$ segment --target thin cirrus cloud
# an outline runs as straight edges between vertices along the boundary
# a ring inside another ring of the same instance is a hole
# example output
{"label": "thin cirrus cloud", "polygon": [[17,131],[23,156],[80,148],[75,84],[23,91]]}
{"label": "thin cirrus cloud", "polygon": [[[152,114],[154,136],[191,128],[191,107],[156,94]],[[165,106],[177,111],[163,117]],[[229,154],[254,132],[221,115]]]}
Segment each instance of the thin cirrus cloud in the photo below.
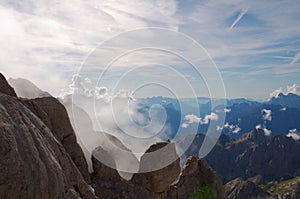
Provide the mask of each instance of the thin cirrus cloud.
{"label": "thin cirrus cloud", "polygon": [[[291,81],[299,79],[297,75],[299,71],[299,48],[300,41],[299,14],[300,4],[296,1],[260,1],[256,0],[245,2],[223,0],[219,1],[193,1],[189,4],[174,0],[160,1],[135,0],[125,3],[120,1],[75,0],[71,3],[66,1],[45,1],[41,0],[33,1],[28,0],[20,1],[0,0],[0,39],[1,45],[6,47],[0,49],[0,69],[7,77],[21,77],[30,79],[44,90],[50,91],[54,95],[59,94],[61,88],[67,85],[67,81],[79,68],[91,51],[100,43],[124,31],[147,27],[155,27],[166,28],[186,34],[205,47],[220,69],[230,91],[229,96],[239,96],[238,89],[250,85],[245,81],[237,85],[226,81],[226,77],[238,81],[238,76],[247,74],[245,78],[260,84],[263,80],[259,76],[263,74],[265,78],[276,76],[285,76],[290,77]],[[274,81],[278,88],[284,81]],[[161,62],[161,57],[157,56],[157,62]],[[252,97],[258,97],[253,93],[249,92]],[[247,67],[252,70],[245,73]],[[49,82],[44,82],[46,77]]]}

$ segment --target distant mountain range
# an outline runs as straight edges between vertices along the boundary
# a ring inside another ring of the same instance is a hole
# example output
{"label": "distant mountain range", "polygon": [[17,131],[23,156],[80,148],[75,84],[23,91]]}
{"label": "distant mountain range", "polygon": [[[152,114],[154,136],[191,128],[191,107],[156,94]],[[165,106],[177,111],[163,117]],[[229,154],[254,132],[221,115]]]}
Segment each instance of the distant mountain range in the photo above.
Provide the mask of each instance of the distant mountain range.
{"label": "distant mountain range", "polygon": [[[240,139],[233,139],[223,134],[219,139],[218,142],[213,149],[205,158],[210,165],[220,174],[224,182],[227,182],[236,178],[239,177],[246,179],[260,175],[264,181],[282,180],[292,178],[300,175],[300,145],[296,143],[293,139],[282,134],[273,137],[269,139],[265,137],[263,129],[257,129],[245,134]],[[197,155],[204,139],[204,135],[198,134],[189,148],[185,153],[186,158],[191,155]]]}
{"label": "distant mountain range", "polygon": [[[262,127],[267,135],[272,137],[282,133],[288,135],[292,131],[299,135],[297,131],[300,127],[300,96],[293,94],[283,95],[285,94],[281,94],[276,98],[272,97],[269,101],[259,102],[242,98],[238,99],[230,99],[226,100],[226,117],[224,125],[221,132],[233,138],[239,138],[244,134],[254,129],[258,126]],[[141,102],[147,106],[151,106],[155,104],[159,104],[166,108],[167,112],[172,113],[168,115],[168,122],[172,128],[172,132],[176,132],[180,126],[178,123],[183,121],[185,115],[189,115],[194,114],[201,118],[203,118],[211,113],[211,111],[217,112],[217,111],[225,108],[222,106],[217,106],[212,109],[211,104],[211,100],[208,98],[198,98],[198,104],[195,104],[195,99],[175,99],[163,97],[151,97],[153,98],[139,99]],[[209,123],[207,124],[200,124],[197,133],[206,133]],[[217,105],[221,99],[213,99]],[[198,106],[199,110],[196,109],[195,105]]]}
{"label": "distant mountain range", "polygon": [[292,93],[289,93],[286,95],[282,93],[280,93],[277,97],[273,97],[266,103],[270,104],[274,104],[281,105],[283,107],[295,108],[300,109],[300,96],[297,95]]}

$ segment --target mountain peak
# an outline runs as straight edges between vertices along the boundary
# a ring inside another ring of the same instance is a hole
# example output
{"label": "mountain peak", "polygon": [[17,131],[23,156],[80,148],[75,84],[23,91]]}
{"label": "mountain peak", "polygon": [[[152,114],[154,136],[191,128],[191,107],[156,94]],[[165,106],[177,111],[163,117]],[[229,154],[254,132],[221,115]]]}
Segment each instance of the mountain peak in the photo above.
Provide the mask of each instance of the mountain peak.
{"label": "mountain peak", "polygon": [[50,97],[52,96],[48,93],[42,90],[29,80],[21,78],[13,79],[14,78],[9,78],[8,80],[9,84],[13,87],[18,96],[24,98],[31,99],[45,97]]}
{"label": "mountain peak", "polygon": [[246,134],[239,139],[243,140],[257,142],[262,142],[266,140],[265,133],[264,135],[264,130],[260,128],[256,129]]}

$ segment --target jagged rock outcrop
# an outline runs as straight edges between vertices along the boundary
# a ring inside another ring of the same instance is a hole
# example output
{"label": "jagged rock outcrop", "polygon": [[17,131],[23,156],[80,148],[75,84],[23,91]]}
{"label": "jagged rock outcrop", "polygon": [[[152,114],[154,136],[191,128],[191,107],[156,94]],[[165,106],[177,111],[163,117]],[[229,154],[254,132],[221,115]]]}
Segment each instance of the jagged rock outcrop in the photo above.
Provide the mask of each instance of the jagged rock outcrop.
{"label": "jagged rock outcrop", "polygon": [[[175,161],[168,166],[158,170],[145,173],[137,173],[133,175],[132,179],[128,180],[122,179],[116,170],[103,164],[93,157],[94,176],[93,181],[95,185],[96,194],[104,198],[142,198],[146,199],[179,198],[190,198],[195,190],[204,186],[209,186],[216,190],[219,199],[227,198],[221,181],[217,174],[204,161],[194,157],[190,157],[186,163],[180,174],[179,160]],[[150,158],[148,159],[147,154],[158,150],[166,146],[168,146],[165,151],[168,151],[168,155],[176,155],[176,152],[174,144],[166,143],[157,143],[150,147],[141,159],[140,169],[149,164],[155,164],[155,162],[149,162]],[[110,160],[113,164],[115,161],[108,152],[99,147],[92,153],[101,153],[102,157],[107,159],[112,158]]]}
{"label": "jagged rock outcrop", "polygon": [[[141,158],[140,165],[140,173],[134,175],[133,180],[138,183],[152,192],[160,193],[167,189],[178,177],[181,171],[179,158],[176,152],[175,145],[174,143],[160,142],[162,143],[157,143],[151,146]],[[166,161],[170,161],[171,164],[164,166],[161,160],[162,158]],[[151,170],[151,168],[162,168],[156,171],[144,172]],[[153,152],[159,151],[159,155]]]}
{"label": "jagged rock outcrop", "polygon": [[178,182],[170,187],[170,188],[167,192],[167,197],[176,198],[187,198],[185,199],[191,198],[193,192],[197,189],[203,187],[208,186],[214,189],[217,193],[217,198],[220,199],[227,198],[227,197],[223,188],[223,184],[218,175],[205,161],[192,156],[187,159],[186,163],[183,168],[179,178]]}
{"label": "jagged rock outcrop", "polygon": [[[28,101],[17,98],[15,93],[5,80],[0,74],[0,162],[0,198],[8,198],[12,199],[19,198],[46,198],[84,198],[95,198],[84,179],[71,158],[71,153],[68,153],[58,138],[61,137],[52,133],[52,130],[61,128],[55,125],[53,120],[62,120],[61,112],[51,115],[40,107],[40,104],[33,101]],[[54,113],[56,108],[59,110],[59,107],[52,107]]]}
{"label": "jagged rock outcrop", "polygon": [[226,192],[228,196],[229,199],[243,199],[247,198],[252,199],[268,199],[275,198],[266,191],[264,190],[254,183],[250,181],[245,181],[242,179],[240,177],[229,182],[225,185]]}

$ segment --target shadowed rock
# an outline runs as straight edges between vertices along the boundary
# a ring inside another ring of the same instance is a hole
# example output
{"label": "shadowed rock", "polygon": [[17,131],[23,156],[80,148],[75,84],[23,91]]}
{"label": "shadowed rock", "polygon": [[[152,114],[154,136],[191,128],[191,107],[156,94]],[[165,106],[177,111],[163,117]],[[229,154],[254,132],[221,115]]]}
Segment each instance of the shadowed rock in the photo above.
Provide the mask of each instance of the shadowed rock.
{"label": "shadowed rock", "polygon": [[[220,179],[218,176],[204,161],[194,157],[190,157],[184,167],[180,175],[179,159],[174,146],[175,145],[171,143],[156,143],[150,147],[142,157],[140,164],[140,169],[149,169],[149,165],[159,164],[153,159],[146,155],[158,150],[163,149],[162,154],[168,156],[174,156],[171,158],[176,160],[169,165],[158,170],[145,173],[136,173],[131,180],[127,181],[121,178],[116,170],[105,165],[95,158],[93,158],[94,175],[93,180],[96,186],[96,194],[104,198],[131,198],[156,199],[169,198],[173,199],[182,198],[190,198],[195,190],[204,186],[209,186],[216,190],[219,199],[227,198]],[[98,158],[102,157],[113,164],[116,162],[109,153],[99,146],[93,153],[93,157],[97,153]],[[179,178],[176,184],[174,184],[178,176]]]}
{"label": "shadowed rock", "polygon": [[[143,173],[135,174],[134,176],[134,180],[151,191],[159,193],[167,189],[178,177],[180,173],[181,168],[180,167],[180,161],[178,156],[176,152],[175,145],[174,143],[157,143],[152,145],[141,158],[140,167],[140,171]],[[169,159],[169,165],[165,166],[163,164],[164,161],[168,162]],[[151,171],[151,167],[152,168],[161,168],[155,171]],[[150,171],[150,172],[145,173],[142,171]],[[158,150],[160,151],[155,154]]]}
{"label": "shadowed rock", "polygon": [[0,73],[0,93],[8,95],[15,97],[17,96],[13,88],[9,85],[4,76]]}
{"label": "shadowed rock", "polygon": [[183,168],[177,183],[171,186],[166,195],[172,198],[191,198],[193,192],[197,189],[203,187],[208,186],[214,189],[217,193],[217,199],[223,199],[227,197],[223,188],[222,182],[217,174],[205,161],[192,156],[187,159],[186,163]]}
{"label": "shadowed rock", "polygon": [[88,171],[88,167],[82,150],[77,142],[76,136],[70,122],[68,115],[64,106],[56,99],[52,97],[48,97],[44,98],[39,98],[28,100],[23,100],[29,109],[31,109],[34,114],[38,116],[51,131],[54,135],[62,144],[67,152],[70,156],[77,167],[86,181],[90,184],[90,176]]}
{"label": "shadowed rock", "polygon": [[[61,142],[72,135],[72,132],[67,133],[58,131],[55,133],[61,133],[65,136],[56,135],[51,131],[57,130],[60,123],[54,122],[52,117],[61,118],[56,120],[63,120],[64,113],[59,112],[53,115],[41,108],[38,103],[17,98],[13,90],[6,82],[2,75],[0,75],[0,140],[0,198],[8,198],[12,199],[23,198],[60,198],[96,198],[90,190],[87,184],[71,158],[72,154],[67,152]],[[54,102],[52,109],[60,110],[59,106],[54,106]],[[61,136],[64,139],[60,140]]]}
{"label": "shadowed rock", "polygon": [[261,199],[269,199],[274,198],[269,193],[262,189],[254,183],[250,181],[244,181],[243,179],[239,178],[236,179],[231,181],[226,184],[226,191],[229,199],[242,199],[246,198]]}
{"label": "shadowed rock", "polygon": [[7,96],[0,96],[0,144],[1,148],[0,159],[0,198],[70,198],[79,196],[87,198],[95,198],[89,189],[86,183],[67,152],[62,145],[53,135],[49,128],[21,102],[15,98]]}

